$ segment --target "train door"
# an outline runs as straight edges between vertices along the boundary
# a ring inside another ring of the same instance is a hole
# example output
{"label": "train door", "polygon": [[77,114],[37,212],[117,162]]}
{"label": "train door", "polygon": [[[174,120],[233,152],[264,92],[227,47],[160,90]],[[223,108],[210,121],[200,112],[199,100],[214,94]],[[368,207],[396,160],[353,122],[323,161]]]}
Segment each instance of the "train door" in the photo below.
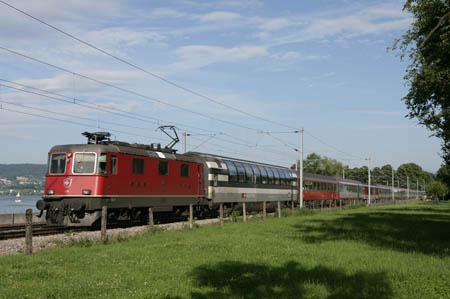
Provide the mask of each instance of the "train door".
{"label": "train door", "polygon": [[202,165],[197,165],[196,169],[197,169],[197,188],[197,195],[200,196],[203,194],[203,191],[202,191],[204,187]]}

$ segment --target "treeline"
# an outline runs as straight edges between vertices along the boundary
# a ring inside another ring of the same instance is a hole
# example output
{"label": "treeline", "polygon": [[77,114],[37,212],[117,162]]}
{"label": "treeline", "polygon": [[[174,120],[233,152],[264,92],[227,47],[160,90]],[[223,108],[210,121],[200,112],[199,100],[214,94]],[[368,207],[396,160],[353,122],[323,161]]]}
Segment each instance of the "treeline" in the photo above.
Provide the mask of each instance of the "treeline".
{"label": "treeline", "polygon": [[[394,173],[394,185],[395,187],[399,186],[406,189],[409,180],[409,189],[416,189],[418,182],[419,190],[423,190],[424,186],[428,185],[436,179],[435,175],[429,172],[425,171],[418,165],[414,163],[401,164],[396,170],[389,164],[371,169],[371,183],[374,184],[392,185],[392,173]],[[355,180],[365,183],[368,183],[368,167],[366,166],[350,168],[348,165],[344,165],[343,162],[313,153],[306,157],[303,163],[304,172],[324,175]],[[450,179],[450,169],[448,169],[447,173]],[[294,168],[295,164],[291,167]]]}
{"label": "treeline", "polygon": [[47,169],[47,164],[0,164],[0,177],[2,177],[12,181],[16,179],[16,177],[23,177],[40,178],[44,177]]}

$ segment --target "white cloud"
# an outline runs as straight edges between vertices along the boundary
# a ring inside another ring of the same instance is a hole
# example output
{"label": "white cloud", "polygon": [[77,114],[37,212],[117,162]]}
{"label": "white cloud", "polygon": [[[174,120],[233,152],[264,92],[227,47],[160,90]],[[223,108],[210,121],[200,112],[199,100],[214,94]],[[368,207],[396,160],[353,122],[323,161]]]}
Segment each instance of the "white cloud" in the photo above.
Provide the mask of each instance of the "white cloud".
{"label": "white cloud", "polygon": [[158,8],[154,10],[153,10],[151,14],[152,16],[157,18],[168,17],[178,18],[186,16],[186,13],[176,10],[169,8]]}
{"label": "white cloud", "polygon": [[309,20],[306,25],[302,25],[293,32],[285,34],[273,39],[273,44],[276,45],[301,42],[311,40],[325,40],[329,41],[330,38],[338,38],[341,42],[346,39],[361,36],[384,33],[407,28],[410,24],[412,20],[410,16],[404,12],[396,5],[379,5],[354,11],[350,11],[344,16],[328,16],[322,15],[305,18],[305,20]]}
{"label": "white cloud", "polygon": [[205,22],[232,22],[240,19],[242,17],[238,14],[233,12],[223,11],[214,11],[197,17],[200,21]]}
{"label": "white cloud", "polygon": [[300,60],[304,61],[311,60],[319,60],[328,58],[330,56],[318,55],[304,55],[301,53],[297,51],[290,51],[282,53],[277,53],[271,56],[273,58],[277,60],[284,60],[288,61],[293,60]]}
{"label": "white cloud", "polygon": [[249,46],[227,48],[202,45],[191,45],[182,47],[173,52],[176,55],[181,59],[181,61],[172,65],[172,67],[179,68],[199,68],[211,64],[219,62],[233,62],[269,55],[265,47]]}
{"label": "white cloud", "polygon": [[[100,91],[106,88],[103,84],[97,83],[68,73],[64,73],[51,78],[35,79],[28,79],[16,80],[17,83],[53,92],[62,91],[70,92],[71,95],[78,93],[88,93]],[[143,76],[143,74],[136,71],[99,70],[95,70],[91,71],[79,72],[86,76],[94,78],[97,80],[110,84],[118,85]]]}
{"label": "white cloud", "polygon": [[290,23],[290,21],[285,18],[278,18],[274,19],[270,19],[266,21],[262,24],[260,26],[261,29],[265,31],[277,31],[289,25]]}

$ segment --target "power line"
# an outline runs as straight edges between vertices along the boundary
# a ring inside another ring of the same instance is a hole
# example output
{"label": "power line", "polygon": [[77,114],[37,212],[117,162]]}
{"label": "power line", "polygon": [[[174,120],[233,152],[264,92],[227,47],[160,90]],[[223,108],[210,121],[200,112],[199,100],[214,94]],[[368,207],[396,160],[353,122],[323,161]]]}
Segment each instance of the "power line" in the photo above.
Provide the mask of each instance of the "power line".
{"label": "power line", "polygon": [[188,88],[147,70],[123,59],[104,50],[69,33],[36,17],[8,3],[4,1],[0,0],[0,2],[9,7],[33,19],[38,22],[55,30],[81,43],[106,55],[129,66],[145,73],[166,83],[198,97],[208,101],[227,108],[236,112],[267,122],[278,125],[284,127],[291,128],[293,127],[283,124],[252,114],[229,105],[223,103],[213,99],[200,93]]}
{"label": "power line", "polygon": [[[32,91],[16,88],[8,85],[0,84],[0,87],[5,87],[11,89],[36,95],[50,99],[63,102],[68,104],[72,104],[81,106],[90,109],[92,109],[117,115],[124,117],[132,118],[134,121],[136,118],[109,110],[115,110],[108,107],[101,105],[90,103],[84,100],[74,99],[67,96],[58,94],[53,92],[47,91],[29,86],[22,84],[16,83],[8,80],[0,79],[0,81],[3,81],[23,87],[48,93],[66,98],[68,100],[60,99],[56,97],[43,94]],[[231,141],[226,139],[216,138],[218,140],[229,143],[250,148],[249,144],[240,143],[235,141]],[[78,103],[79,102],[85,102],[89,104],[106,108],[107,110],[96,107],[91,107],[91,106]],[[218,135],[225,135],[233,138],[234,137],[222,132],[217,132]],[[139,120],[157,124],[160,122],[149,121],[142,119],[136,119]],[[204,129],[199,129],[205,131],[212,132]],[[144,129],[144,128],[133,127],[133,128]],[[238,137],[233,139],[239,139]],[[270,150],[265,152],[271,152]],[[190,127],[187,125],[183,125],[186,126]]]}
{"label": "power line", "polygon": [[[85,127],[91,127],[93,128],[105,130],[119,133],[133,136],[146,138],[150,139],[152,139],[147,136],[136,134],[115,129],[106,128],[104,127],[91,125],[73,121],[60,119],[58,118],[37,114],[26,112],[16,110],[7,108],[0,106],[0,111],[3,110],[7,111],[26,115],[31,116],[47,119],[61,122],[73,124]],[[163,139],[155,138],[154,139],[162,140]],[[30,108],[33,109],[35,108]]]}
{"label": "power line", "polygon": [[329,144],[305,130],[306,135],[307,134],[318,141],[327,146],[330,148],[331,148],[338,152],[347,156],[353,157],[362,160],[366,159],[352,154],[347,153]]}
{"label": "power line", "polygon": [[221,119],[217,118],[198,112],[189,109],[154,98],[150,97],[134,91],[121,87],[84,75],[75,72],[55,65],[19,52],[0,46],[0,49],[5,51],[28,59],[51,67],[73,75],[110,87],[139,97],[151,102],[155,102],[161,104],[177,109],[187,112],[213,120],[231,125],[237,127],[242,128],[253,131],[260,131],[257,129],[253,128],[243,125],[238,124],[234,122]]}

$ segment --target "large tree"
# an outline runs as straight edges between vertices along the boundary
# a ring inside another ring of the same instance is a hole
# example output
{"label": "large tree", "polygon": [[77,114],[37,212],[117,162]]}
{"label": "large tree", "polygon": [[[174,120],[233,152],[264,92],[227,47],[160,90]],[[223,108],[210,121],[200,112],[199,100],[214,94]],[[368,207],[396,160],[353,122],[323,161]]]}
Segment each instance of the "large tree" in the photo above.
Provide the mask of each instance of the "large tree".
{"label": "large tree", "polygon": [[405,79],[409,88],[408,94],[403,98],[409,110],[409,117],[418,119],[419,123],[426,126],[436,136],[442,139],[442,155],[446,162],[450,164],[450,0],[407,0],[403,8],[412,14],[414,18],[411,27],[401,39],[397,40],[393,47],[394,50],[399,50],[401,59],[407,57],[411,62],[406,71]]}

